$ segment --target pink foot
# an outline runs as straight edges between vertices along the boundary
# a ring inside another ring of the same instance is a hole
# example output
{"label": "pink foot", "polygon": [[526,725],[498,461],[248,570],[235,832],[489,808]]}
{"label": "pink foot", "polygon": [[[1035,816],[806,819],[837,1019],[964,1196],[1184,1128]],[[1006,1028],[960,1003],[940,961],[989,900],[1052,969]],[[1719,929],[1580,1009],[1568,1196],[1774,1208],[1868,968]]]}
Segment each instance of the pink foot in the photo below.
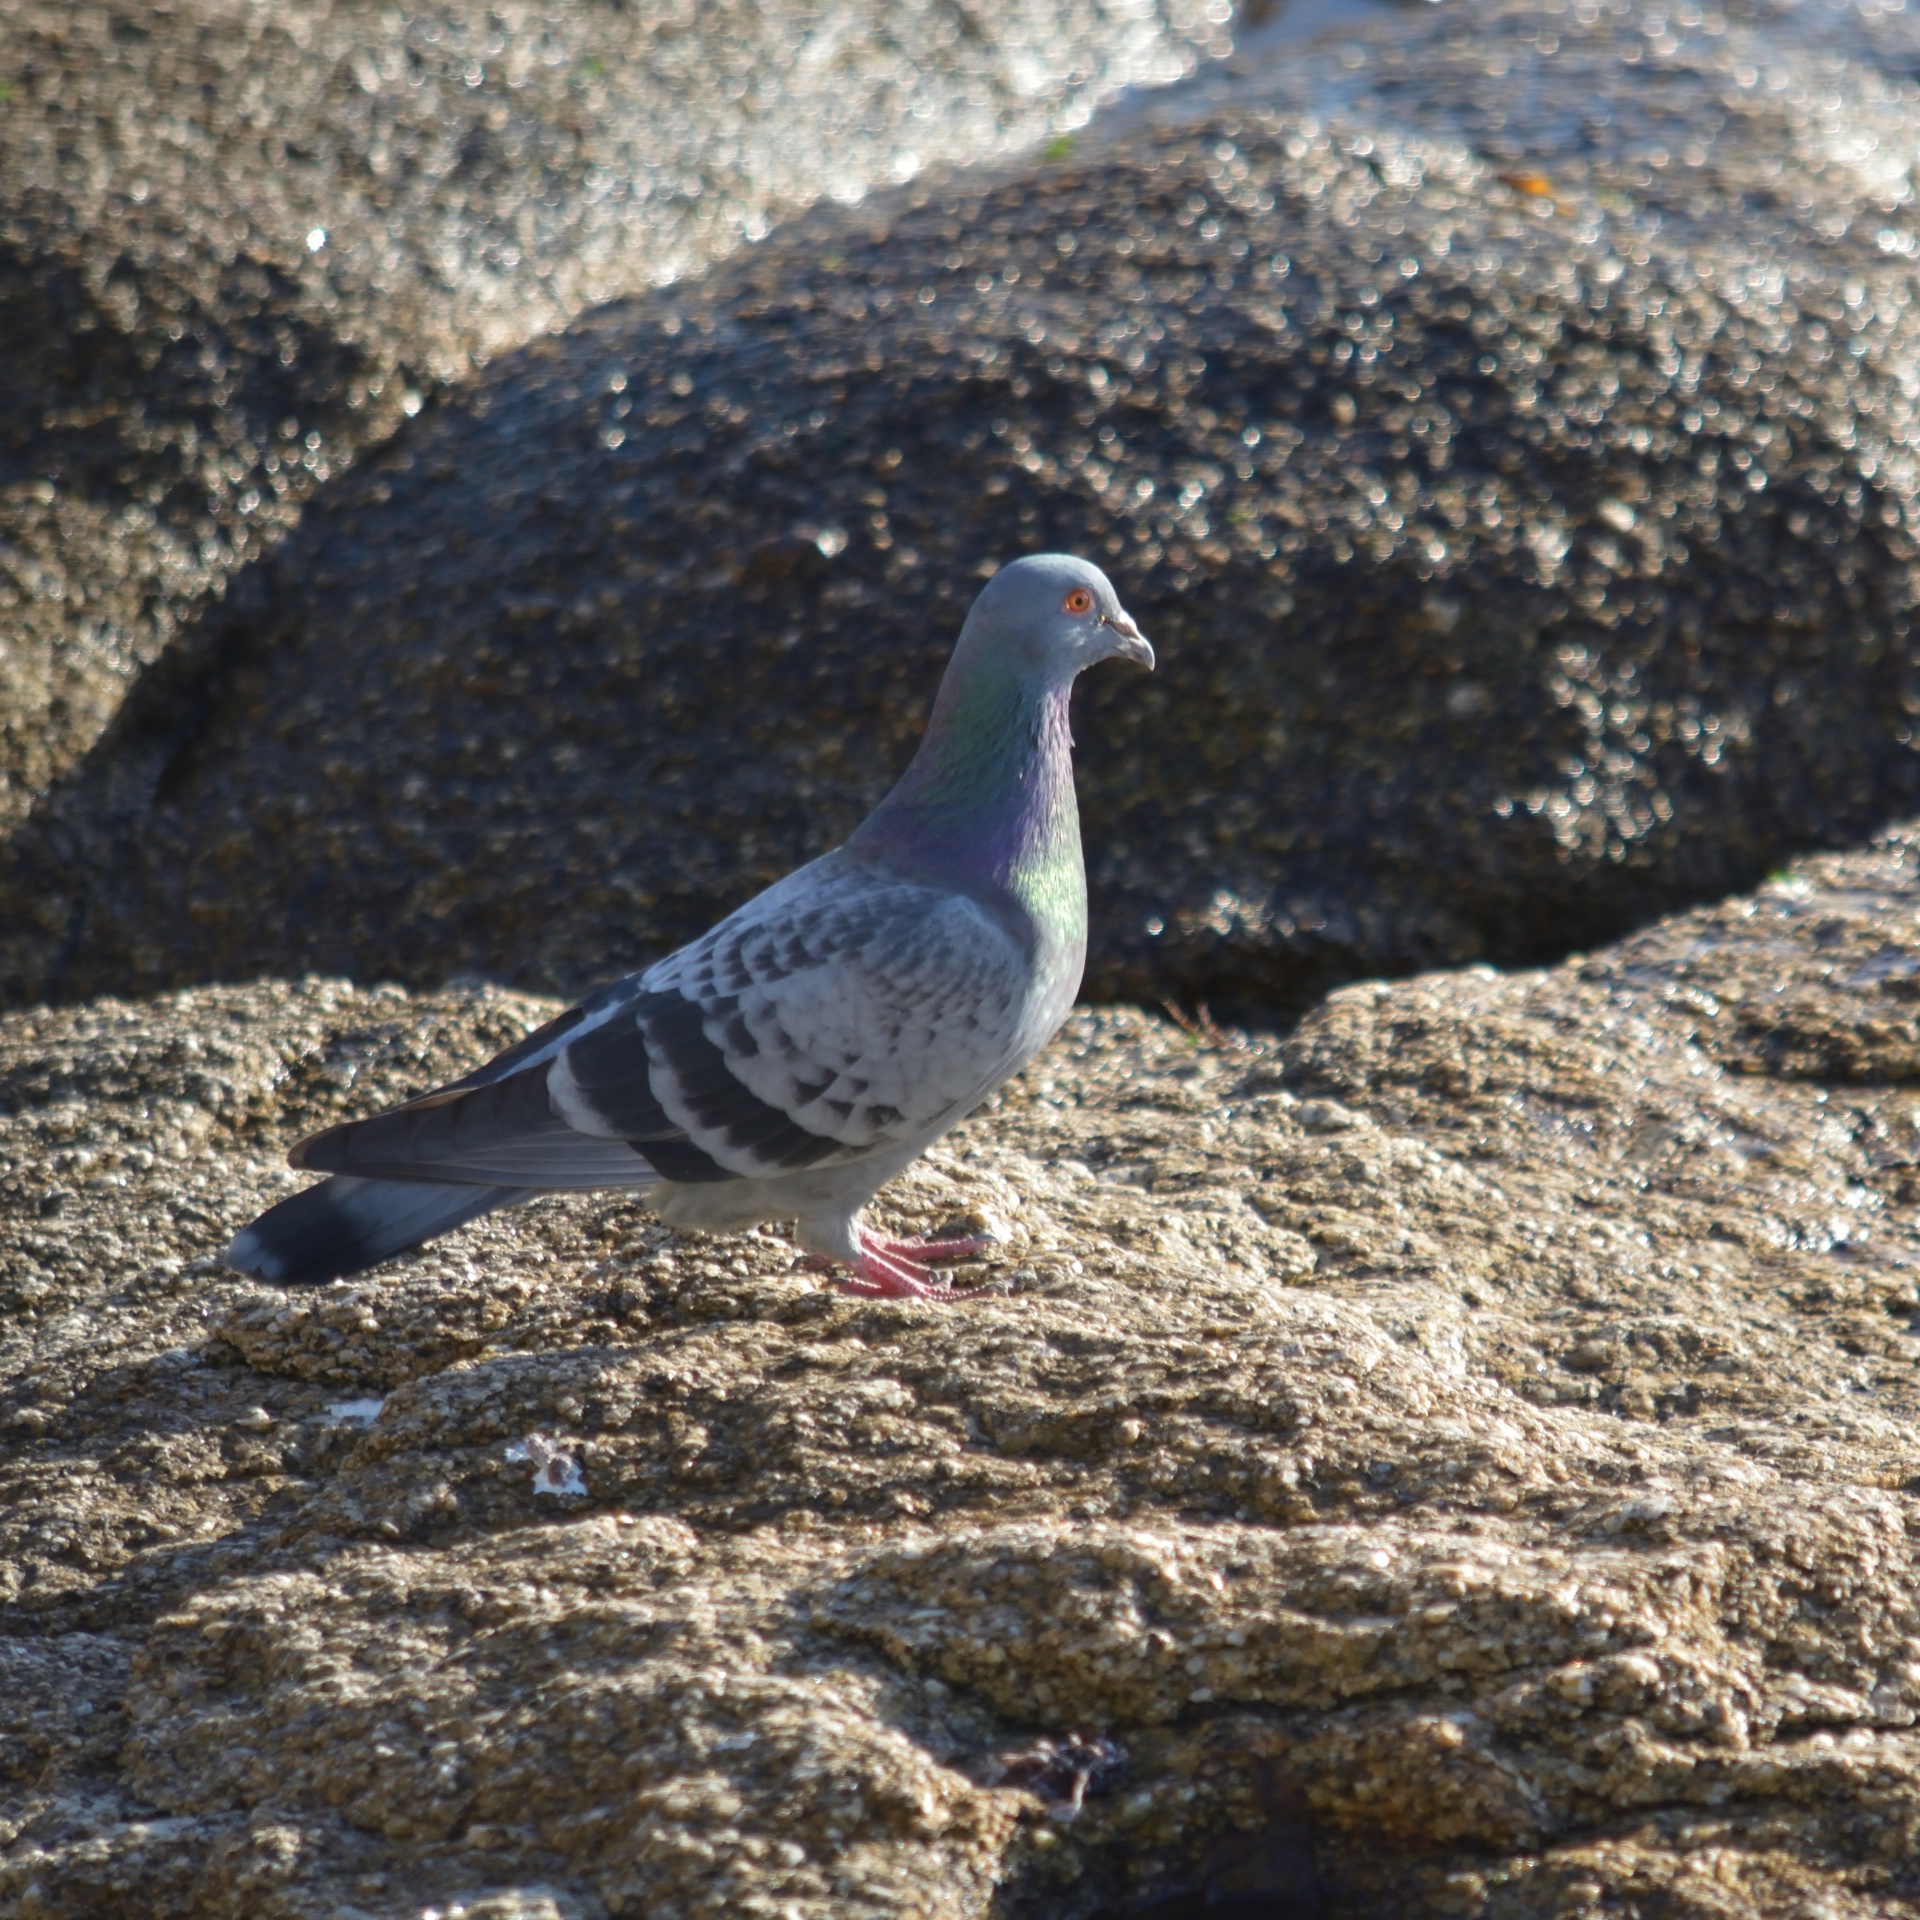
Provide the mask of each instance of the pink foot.
{"label": "pink foot", "polygon": [[[957,1289],[932,1271],[927,1261],[965,1259],[993,1244],[990,1240],[975,1238],[931,1242],[883,1240],[859,1233],[860,1259],[851,1272],[837,1282],[841,1290],[857,1296],[880,1298],[920,1298],[948,1303],[969,1297],[980,1289]],[[816,1270],[826,1270],[841,1264],[828,1256],[813,1255],[805,1263]]]}
{"label": "pink foot", "polygon": [[971,1236],[948,1240],[922,1240],[886,1241],[863,1237],[863,1244],[914,1263],[925,1265],[946,1261],[958,1261],[973,1258],[998,1243],[990,1236]]}

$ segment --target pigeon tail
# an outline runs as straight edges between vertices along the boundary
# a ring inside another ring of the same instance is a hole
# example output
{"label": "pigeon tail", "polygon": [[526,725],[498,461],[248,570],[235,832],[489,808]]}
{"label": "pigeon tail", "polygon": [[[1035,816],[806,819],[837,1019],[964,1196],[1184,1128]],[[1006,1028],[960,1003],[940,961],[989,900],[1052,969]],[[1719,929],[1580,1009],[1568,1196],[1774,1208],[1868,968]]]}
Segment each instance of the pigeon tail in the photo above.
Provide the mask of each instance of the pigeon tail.
{"label": "pigeon tail", "polygon": [[274,1206],[235,1237],[222,1256],[227,1267],[282,1285],[317,1285],[353,1274],[447,1232],[487,1212],[529,1199],[534,1190],[528,1188],[387,1180],[343,1175],[331,1178]]}

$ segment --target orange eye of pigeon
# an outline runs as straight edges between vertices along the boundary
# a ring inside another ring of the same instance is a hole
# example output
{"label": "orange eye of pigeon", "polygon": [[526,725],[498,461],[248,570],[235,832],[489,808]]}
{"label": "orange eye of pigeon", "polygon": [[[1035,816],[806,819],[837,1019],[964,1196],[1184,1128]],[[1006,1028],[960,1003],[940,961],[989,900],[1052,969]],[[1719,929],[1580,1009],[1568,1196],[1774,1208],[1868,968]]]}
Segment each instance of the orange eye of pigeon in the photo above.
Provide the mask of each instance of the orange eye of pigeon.
{"label": "orange eye of pigeon", "polygon": [[1093,603],[1091,592],[1084,588],[1075,588],[1068,593],[1063,602],[1063,610],[1071,614],[1081,614],[1089,611]]}

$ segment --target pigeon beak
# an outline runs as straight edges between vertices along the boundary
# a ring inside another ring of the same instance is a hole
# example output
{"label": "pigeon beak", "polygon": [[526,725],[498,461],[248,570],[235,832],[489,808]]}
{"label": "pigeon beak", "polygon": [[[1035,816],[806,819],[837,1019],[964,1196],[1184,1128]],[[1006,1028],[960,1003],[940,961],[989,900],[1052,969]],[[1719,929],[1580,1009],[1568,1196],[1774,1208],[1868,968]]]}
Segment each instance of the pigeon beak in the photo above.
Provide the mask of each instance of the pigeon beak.
{"label": "pigeon beak", "polygon": [[1133,620],[1125,613],[1102,616],[1102,623],[1115,634],[1117,642],[1113,650],[1113,656],[1140,664],[1150,671],[1154,670],[1156,663],[1154,649]]}

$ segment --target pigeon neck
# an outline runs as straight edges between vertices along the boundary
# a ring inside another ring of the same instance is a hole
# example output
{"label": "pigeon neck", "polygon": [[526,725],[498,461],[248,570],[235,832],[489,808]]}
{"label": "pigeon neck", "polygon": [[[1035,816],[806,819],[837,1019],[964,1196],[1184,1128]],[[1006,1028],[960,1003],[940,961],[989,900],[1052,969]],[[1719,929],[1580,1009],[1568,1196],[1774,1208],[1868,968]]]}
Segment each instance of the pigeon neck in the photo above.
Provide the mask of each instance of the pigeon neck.
{"label": "pigeon neck", "polygon": [[856,851],[877,855],[908,874],[989,894],[1010,894],[1046,921],[1085,916],[1069,727],[1070,682],[1039,686],[977,663],[943,681],[926,734],[906,774],[849,843]]}

